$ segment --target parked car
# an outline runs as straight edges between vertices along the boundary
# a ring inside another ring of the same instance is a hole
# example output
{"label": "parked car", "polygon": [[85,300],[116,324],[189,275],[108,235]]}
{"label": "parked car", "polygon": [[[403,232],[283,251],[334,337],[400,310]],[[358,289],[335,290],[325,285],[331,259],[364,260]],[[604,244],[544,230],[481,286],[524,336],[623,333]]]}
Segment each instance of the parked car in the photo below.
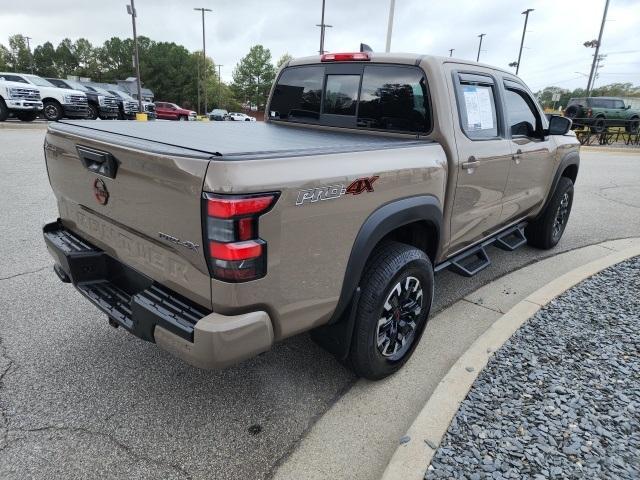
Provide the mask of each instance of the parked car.
{"label": "parked car", "polygon": [[18,82],[7,81],[4,77],[0,75],[0,122],[4,122],[10,116],[14,116],[22,121],[29,122],[35,120],[44,107],[40,96],[40,92],[37,88]]}
{"label": "parked car", "polygon": [[59,88],[43,78],[35,75],[7,72],[0,72],[0,77],[4,77],[6,80],[30,85],[38,88],[43,104],[43,115],[46,120],[55,121],[64,117],[73,118],[86,118],[88,115],[88,102],[87,97],[84,92],[76,89]]}
{"label": "parked car", "polygon": [[243,113],[233,112],[228,114],[228,118],[229,116],[229,120],[236,121],[251,121],[255,122],[256,121],[255,117],[252,117]]}
{"label": "parked car", "polygon": [[223,109],[213,109],[209,114],[209,118],[210,120],[219,121],[223,121],[228,120],[228,118],[229,114],[227,110]]}
{"label": "parked car", "polygon": [[180,107],[174,103],[164,102],[155,102],[156,114],[158,119],[175,120],[179,120],[183,121],[196,119],[196,112],[190,110],[184,109]]}
{"label": "parked car", "polygon": [[54,78],[46,78],[47,81],[59,88],[70,89],[81,91],[86,95],[88,103],[88,119],[110,119],[117,118],[118,114],[118,105],[117,99],[111,94],[105,91],[98,91],[90,86],[73,80]]}
{"label": "parked car", "polygon": [[113,89],[108,91],[118,99],[118,118],[122,120],[127,119],[135,119],[135,114],[138,113],[139,107],[138,102],[132,97],[125,92],[117,89]]}
{"label": "parked car", "polygon": [[212,129],[196,123],[178,129],[164,122],[153,127],[96,121],[88,126],[66,121],[50,124],[44,145],[49,182],[60,203],[59,220],[44,226],[44,238],[60,280],[71,283],[93,304],[108,315],[109,321],[201,368],[221,368],[268,350],[277,341],[313,329],[312,336],[362,377],[378,380],[398,370],[411,356],[425,328],[434,293],[434,272],[446,269],[469,277],[490,266],[488,244],[511,252],[526,243],[540,249],[552,249],[562,237],[570,215],[579,164],[579,144],[566,117],[546,116],[522,80],[505,70],[463,60],[422,55],[359,52],[308,57],[291,61],[278,75],[266,108],[266,122],[251,123],[240,131],[225,121]]}
{"label": "parked car", "polygon": [[595,133],[602,133],[609,127],[625,127],[626,131],[630,133],[638,133],[640,130],[640,110],[632,109],[630,105],[625,105],[624,99],[613,97],[583,97],[581,98],[571,98],[564,113],[566,117],[571,118],[575,126],[587,126]]}

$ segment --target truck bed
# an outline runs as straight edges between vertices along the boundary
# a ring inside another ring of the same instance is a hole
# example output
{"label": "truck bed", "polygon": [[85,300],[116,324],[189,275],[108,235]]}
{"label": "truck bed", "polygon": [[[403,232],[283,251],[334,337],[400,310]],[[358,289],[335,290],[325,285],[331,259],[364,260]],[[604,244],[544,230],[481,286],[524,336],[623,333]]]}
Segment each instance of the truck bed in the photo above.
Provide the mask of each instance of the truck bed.
{"label": "truck bed", "polygon": [[180,155],[216,157],[220,160],[266,158],[337,153],[407,147],[425,143],[427,141],[408,138],[397,138],[365,133],[362,134],[330,131],[296,126],[280,125],[267,122],[176,122],[162,121],[142,122],[120,121],[65,121],[49,124],[52,130],[84,136],[97,140],[104,140],[127,147],[137,148],[152,152]]}

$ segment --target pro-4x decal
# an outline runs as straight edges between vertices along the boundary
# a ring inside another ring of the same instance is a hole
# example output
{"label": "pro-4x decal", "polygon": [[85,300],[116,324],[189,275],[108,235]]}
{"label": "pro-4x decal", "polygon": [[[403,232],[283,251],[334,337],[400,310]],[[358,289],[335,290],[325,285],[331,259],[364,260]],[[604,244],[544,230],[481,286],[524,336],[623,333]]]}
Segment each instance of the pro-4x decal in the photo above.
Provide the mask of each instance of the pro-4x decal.
{"label": "pro-4x decal", "polygon": [[344,195],[358,195],[364,192],[374,192],[373,184],[380,176],[372,176],[356,179],[347,186],[343,184],[337,184],[302,190],[299,191],[295,205],[299,205],[338,198]]}

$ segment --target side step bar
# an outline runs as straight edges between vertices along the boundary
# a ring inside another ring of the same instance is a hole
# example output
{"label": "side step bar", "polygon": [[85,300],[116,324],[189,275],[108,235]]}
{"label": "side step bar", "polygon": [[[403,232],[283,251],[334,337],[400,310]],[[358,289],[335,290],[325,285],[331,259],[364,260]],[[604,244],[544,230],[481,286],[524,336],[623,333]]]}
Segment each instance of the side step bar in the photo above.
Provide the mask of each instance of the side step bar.
{"label": "side step bar", "polygon": [[467,277],[472,277],[492,264],[485,248],[492,244],[501,249],[507,251],[513,251],[526,243],[526,237],[524,231],[526,223],[522,223],[503,231],[475,246],[451,258],[435,267],[436,272],[443,270],[447,268],[457,274]]}

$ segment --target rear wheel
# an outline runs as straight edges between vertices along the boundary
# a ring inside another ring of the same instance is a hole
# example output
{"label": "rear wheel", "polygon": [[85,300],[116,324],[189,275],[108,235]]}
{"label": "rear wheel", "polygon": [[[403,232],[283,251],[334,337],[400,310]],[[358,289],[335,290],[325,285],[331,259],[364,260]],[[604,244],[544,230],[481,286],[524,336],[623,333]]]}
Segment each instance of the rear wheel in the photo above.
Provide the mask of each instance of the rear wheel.
{"label": "rear wheel", "polygon": [[409,245],[395,242],[390,242],[382,245],[375,250],[365,269],[361,286],[361,294],[355,321],[352,343],[348,359],[350,365],[358,376],[373,380],[381,379],[395,372],[403,366],[412,354],[425,328],[433,297],[433,269],[430,261],[424,252]]}
{"label": "rear wheel", "polygon": [[539,218],[529,224],[526,228],[525,232],[529,245],[542,249],[549,249],[554,247],[559,241],[562,236],[568,222],[571,210],[574,192],[573,182],[568,177],[561,177],[559,181],[556,189],[549,203]]}
{"label": "rear wheel", "polygon": [[63,114],[63,110],[60,104],[52,99],[48,101],[44,102],[43,114],[46,120],[51,121],[56,121],[62,118]]}
{"label": "rear wheel", "polygon": [[592,126],[590,127],[592,132],[595,133],[603,133],[606,129],[606,125],[605,118],[603,117],[597,117],[594,122]]}
{"label": "rear wheel", "polygon": [[37,117],[38,116],[38,112],[20,112],[16,114],[16,115],[18,119],[24,122],[30,122],[34,121]]}

